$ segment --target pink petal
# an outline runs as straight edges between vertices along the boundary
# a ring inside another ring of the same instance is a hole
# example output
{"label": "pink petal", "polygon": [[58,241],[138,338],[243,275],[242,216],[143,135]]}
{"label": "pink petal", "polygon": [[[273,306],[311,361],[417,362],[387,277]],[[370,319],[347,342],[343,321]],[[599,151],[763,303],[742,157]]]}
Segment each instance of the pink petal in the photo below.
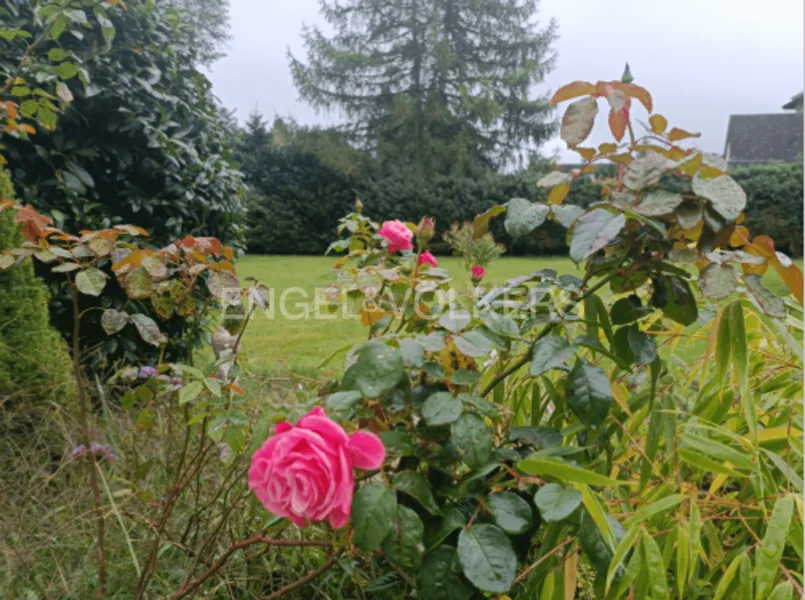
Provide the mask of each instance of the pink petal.
{"label": "pink petal", "polygon": [[370,432],[362,431],[357,431],[350,436],[349,442],[347,448],[350,457],[354,466],[360,469],[367,470],[379,468],[382,464],[385,458],[385,449],[382,442],[379,437]]}
{"label": "pink petal", "polygon": [[275,435],[284,433],[290,430],[294,427],[291,423],[286,421],[282,421],[275,426]]}
{"label": "pink petal", "polygon": [[338,529],[344,527],[347,523],[349,519],[349,512],[344,512],[339,508],[335,508],[329,515],[329,520],[330,524],[333,528]]}

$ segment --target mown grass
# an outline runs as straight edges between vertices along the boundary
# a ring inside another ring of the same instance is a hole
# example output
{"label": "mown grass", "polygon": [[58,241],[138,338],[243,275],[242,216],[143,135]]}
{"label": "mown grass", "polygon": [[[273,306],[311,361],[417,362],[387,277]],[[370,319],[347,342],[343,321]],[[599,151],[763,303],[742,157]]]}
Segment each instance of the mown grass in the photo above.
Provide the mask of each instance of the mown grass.
{"label": "mown grass", "polygon": [[[245,334],[243,347],[248,356],[249,370],[256,374],[269,375],[292,373],[315,376],[317,365],[333,352],[346,345],[358,342],[365,336],[365,329],[357,319],[344,319],[337,315],[332,319],[301,318],[295,319],[283,317],[277,309],[272,319],[263,314],[257,314]],[[304,304],[313,305],[315,288],[326,288],[336,280],[331,267],[336,260],[331,257],[303,256],[246,256],[237,263],[240,278],[253,277],[273,289],[275,303],[279,303],[285,292],[286,305],[292,314],[302,314]],[[487,270],[485,285],[500,284],[511,278],[544,268],[552,268],[561,274],[566,273],[581,276],[581,271],[570,259],[549,257],[506,257],[494,262]],[[451,272],[457,285],[464,285],[470,277],[457,258],[439,257],[440,265]],[[777,294],[786,294],[785,285],[771,269],[764,279],[764,283]]]}

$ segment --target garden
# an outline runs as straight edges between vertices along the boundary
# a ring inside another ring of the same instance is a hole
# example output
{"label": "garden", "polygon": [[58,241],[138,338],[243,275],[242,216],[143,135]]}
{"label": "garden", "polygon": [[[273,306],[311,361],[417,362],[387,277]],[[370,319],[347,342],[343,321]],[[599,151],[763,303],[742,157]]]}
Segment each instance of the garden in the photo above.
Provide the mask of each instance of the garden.
{"label": "garden", "polygon": [[[801,243],[802,165],[773,165],[732,173],[723,157],[696,149],[697,135],[655,110],[656,99],[626,71],[620,80],[567,82],[548,99],[560,117],[558,133],[580,163],[566,170],[542,160],[515,174],[486,169],[482,131],[447,129],[452,151],[429,139],[439,128],[407,137],[395,124],[372,155],[332,132],[276,123],[269,133],[258,114],[241,130],[211,98],[208,79],[196,69],[215,49],[194,38],[217,20],[185,23],[202,5],[113,0],[0,1],[0,367],[2,466],[0,470],[0,586],[10,598],[370,598],[475,599],[793,599],[803,595],[803,287]],[[414,165],[380,165],[408,146],[426,150],[431,176]],[[304,96],[320,93],[316,69],[294,60],[291,67]],[[586,146],[596,121],[603,123],[612,140]],[[390,108],[395,120],[409,109],[401,99]],[[311,63],[340,58],[326,51]]]}

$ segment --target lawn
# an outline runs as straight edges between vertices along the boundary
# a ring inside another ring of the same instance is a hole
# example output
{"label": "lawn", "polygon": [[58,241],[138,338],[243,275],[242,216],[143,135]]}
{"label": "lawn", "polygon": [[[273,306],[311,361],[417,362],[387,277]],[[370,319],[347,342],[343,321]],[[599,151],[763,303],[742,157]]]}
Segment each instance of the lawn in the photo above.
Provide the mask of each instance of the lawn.
{"label": "lawn", "polygon": [[[291,372],[304,375],[313,375],[318,364],[334,351],[345,345],[360,341],[365,335],[365,329],[358,320],[337,318],[328,321],[311,318],[285,318],[277,312],[271,317],[257,313],[244,338],[244,349],[248,356],[249,370],[258,375],[270,375]],[[272,289],[276,303],[286,293],[286,306],[291,307],[293,313],[301,314],[304,304],[313,306],[314,288],[326,288],[335,280],[331,269],[335,259],[331,257],[303,256],[247,256],[239,261],[237,267],[241,279],[253,276]],[[561,273],[568,273],[580,276],[581,272],[569,259],[548,257],[522,258],[507,257],[494,262],[487,270],[486,285],[501,284],[510,278],[543,268],[552,268]],[[440,258],[440,266],[448,268],[459,283],[470,280],[457,258]],[[777,275],[770,271],[764,279],[764,283],[777,293],[783,293],[784,288]]]}

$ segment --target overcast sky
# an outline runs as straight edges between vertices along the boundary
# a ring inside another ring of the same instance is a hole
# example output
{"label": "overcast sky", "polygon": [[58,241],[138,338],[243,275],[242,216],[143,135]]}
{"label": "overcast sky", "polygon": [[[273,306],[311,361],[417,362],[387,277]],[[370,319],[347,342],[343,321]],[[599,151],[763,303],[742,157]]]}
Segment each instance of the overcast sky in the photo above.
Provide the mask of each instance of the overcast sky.
{"label": "overcast sky", "polygon": [[[803,0],[540,0],[540,19],[546,23],[551,18],[558,20],[557,65],[535,92],[550,93],[566,82],[578,80],[618,79],[627,60],[637,83],[649,89],[654,98],[655,110],[668,118],[670,125],[703,133],[697,145],[705,150],[722,153],[729,114],[781,112],[781,105],[803,88]],[[302,25],[324,24],[318,10],[318,0],[231,0],[231,41],[227,49],[228,55],[213,66],[211,75],[215,94],[243,120],[255,106],[269,119],[275,115],[292,116],[305,125],[334,123],[335,115],[319,114],[299,100],[290,75],[286,53],[288,47],[298,57],[304,57],[301,35]],[[545,155],[558,150],[561,161],[573,161],[577,158],[557,136],[541,149]],[[601,114],[590,141],[596,144],[607,140],[606,118]],[[640,108],[633,114],[645,122],[645,115]]]}

